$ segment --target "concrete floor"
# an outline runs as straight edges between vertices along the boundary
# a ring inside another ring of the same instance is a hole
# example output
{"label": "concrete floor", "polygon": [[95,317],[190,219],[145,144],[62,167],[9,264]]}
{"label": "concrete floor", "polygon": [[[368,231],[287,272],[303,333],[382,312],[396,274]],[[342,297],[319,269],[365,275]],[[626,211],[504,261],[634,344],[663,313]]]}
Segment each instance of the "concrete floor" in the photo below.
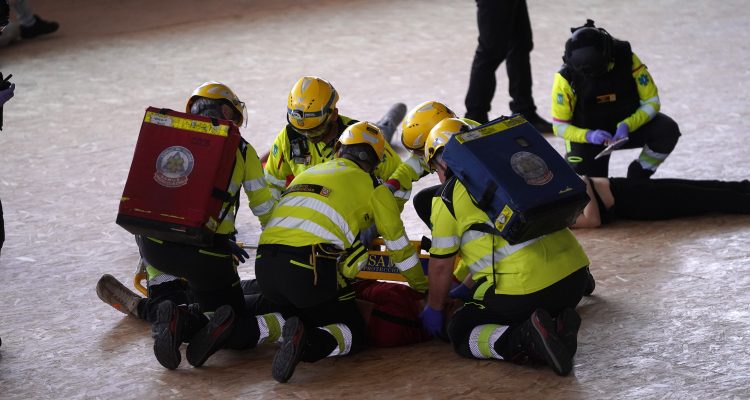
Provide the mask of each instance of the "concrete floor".
{"label": "concrete floor", "polygon": [[[376,119],[396,100],[411,106],[428,99],[442,100],[461,114],[476,37],[474,2],[447,0],[294,1],[288,0],[147,1],[33,0],[36,13],[61,22],[60,33],[0,49],[0,72],[13,73],[17,96],[5,106],[5,126],[0,135],[0,194],[5,212],[7,239],[0,258],[0,398],[347,398],[662,398],[750,398],[750,250],[750,216],[713,216],[658,223],[621,222],[600,230],[575,232],[591,259],[598,290],[578,308],[583,318],[574,372],[560,379],[550,370],[458,358],[446,344],[436,342],[396,349],[374,349],[351,357],[301,365],[288,385],[277,384],[269,374],[273,348],[220,352],[199,370],[185,364],[175,372],[163,369],[153,357],[148,325],[115,312],[97,298],[93,287],[103,272],[129,281],[138,257],[131,235],[113,223],[144,110],[149,105],[181,109],[193,88],[208,79],[227,82],[249,106],[249,123],[242,133],[262,153],[285,122],[285,100],[292,83],[304,74],[328,78],[341,93],[340,113],[362,119]],[[588,1],[552,2],[529,1],[535,39],[532,61],[536,99],[542,115],[549,118],[549,91],[570,27],[593,18],[617,37],[629,39],[657,82],[664,111],[679,123],[683,134],[680,144],[655,176],[737,180],[749,177],[747,122],[750,117],[750,51],[748,42],[750,13],[744,1]],[[257,241],[258,223],[247,210],[239,218],[242,240]],[[501,68],[493,112],[507,113],[506,75]],[[636,150],[618,152],[612,159],[612,175],[623,175]],[[415,238],[427,233],[409,207],[403,214],[408,233]],[[241,266],[242,276],[253,276],[252,262]],[[553,145],[562,151],[562,141],[552,138]],[[434,176],[416,186],[435,184]]]}

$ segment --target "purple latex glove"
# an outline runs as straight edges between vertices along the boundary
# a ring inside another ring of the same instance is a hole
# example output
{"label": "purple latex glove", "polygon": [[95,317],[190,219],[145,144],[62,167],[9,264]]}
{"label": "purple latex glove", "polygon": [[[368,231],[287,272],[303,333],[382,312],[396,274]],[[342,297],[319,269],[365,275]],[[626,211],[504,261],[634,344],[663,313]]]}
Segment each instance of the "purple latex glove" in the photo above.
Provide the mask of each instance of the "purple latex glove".
{"label": "purple latex glove", "polygon": [[11,84],[7,89],[1,90],[0,91],[0,106],[4,105],[4,103],[11,99],[14,96],[15,84]]}
{"label": "purple latex glove", "polygon": [[591,144],[604,145],[608,143],[613,139],[611,134],[604,130],[599,129],[595,130],[589,130],[586,134],[586,141]]}
{"label": "purple latex glove", "polygon": [[462,283],[455,286],[454,288],[450,290],[449,295],[452,298],[467,301],[472,299],[472,290]]}
{"label": "purple latex glove", "polygon": [[[617,141],[626,138],[628,138],[629,132],[629,128],[627,124],[625,123],[620,123],[617,127],[617,128],[613,141]],[[622,145],[622,144],[618,146],[616,147],[618,147]]]}
{"label": "purple latex glove", "polygon": [[420,315],[420,319],[425,330],[430,336],[435,337],[443,337],[443,315],[442,311],[433,309],[428,305],[426,305],[423,311]]}

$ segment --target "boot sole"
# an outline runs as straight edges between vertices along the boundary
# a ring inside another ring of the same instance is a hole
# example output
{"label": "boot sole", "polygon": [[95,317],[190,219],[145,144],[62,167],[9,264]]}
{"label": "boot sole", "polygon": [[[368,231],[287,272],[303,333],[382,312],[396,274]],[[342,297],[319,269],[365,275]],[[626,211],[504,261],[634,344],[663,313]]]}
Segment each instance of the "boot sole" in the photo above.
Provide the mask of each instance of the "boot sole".
{"label": "boot sole", "polygon": [[124,314],[128,315],[137,316],[137,307],[139,302],[142,298],[128,289],[118,280],[113,276],[109,274],[104,274],[97,283],[96,288],[96,293],[101,300]]}
{"label": "boot sole", "polygon": [[186,351],[186,357],[189,363],[195,367],[201,367],[211,355],[215,353],[229,337],[232,332],[234,324],[234,310],[229,306],[221,306],[214,314],[207,324],[196,333],[190,341]]}
{"label": "boot sole", "polygon": [[272,374],[274,379],[281,383],[287,382],[293,374],[296,367],[300,360],[304,342],[305,344],[306,332],[304,326],[299,318],[293,317],[285,322],[282,334],[283,341],[281,346],[274,356],[272,367]]}
{"label": "boot sole", "polygon": [[569,374],[572,369],[572,357],[561,340],[555,333],[555,326],[549,314],[543,310],[538,310],[532,314],[531,319],[534,334],[533,339],[538,347],[544,349],[544,355],[549,366],[560,376],[565,376]]}
{"label": "boot sole", "polygon": [[165,324],[157,333],[154,344],[154,353],[159,363],[166,368],[172,370],[176,369],[179,365],[181,361],[180,349],[182,328],[179,322],[179,313],[177,310],[177,306],[170,302],[161,303],[157,311],[157,320],[156,324]]}

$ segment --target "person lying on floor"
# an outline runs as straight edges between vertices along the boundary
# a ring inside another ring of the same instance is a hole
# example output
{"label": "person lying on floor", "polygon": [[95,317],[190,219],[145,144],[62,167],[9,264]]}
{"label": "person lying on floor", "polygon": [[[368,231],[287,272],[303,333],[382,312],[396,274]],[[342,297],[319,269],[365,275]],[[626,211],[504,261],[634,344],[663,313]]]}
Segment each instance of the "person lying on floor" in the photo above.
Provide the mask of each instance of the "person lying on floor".
{"label": "person lying on floor", "polygon": [[683,179],[640,179],[588,177],[582,178],[587,184],[587,192],[592,199],[571,228],[595,228],[611,222],[616,219],[641,220],[664,220],[688,217],[712,213],[739,214],[750,214],[750,181],[691,180]]}

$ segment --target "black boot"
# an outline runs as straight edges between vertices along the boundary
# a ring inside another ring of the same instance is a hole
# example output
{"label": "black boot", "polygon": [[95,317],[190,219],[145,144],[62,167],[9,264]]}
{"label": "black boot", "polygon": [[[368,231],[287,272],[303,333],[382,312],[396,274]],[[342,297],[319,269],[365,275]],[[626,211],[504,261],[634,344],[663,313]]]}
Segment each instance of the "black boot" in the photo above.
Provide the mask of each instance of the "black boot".
{"label": "black boot", "polygon": [[655,172],[655,171],[643,169],[641,165],[638,160],[634,160],[628,167],[627,178],[630,179],[649,179]]}
{"label": "black boot", "polygon": [[186,355],[188,362],[195,367],[199,367],[203,365],[207,359],[223,346],[223,345],[231,335],[234,327],[235,317],[234,311],[230,305],[225,305],[218,308],[205,326],[194,335],[187,348]]}
{"label": "black boot", "polygon": [[54,32],[58,30],[59,26],[58,22],[50,21],[46,21],[37,15],[34,15],[35,21],[33,25],[27,27],[21,26],[20,29],[20,34],[21,38],[26,39],[31,39],[41,35],[49,34]]}
{"label": "black boot", "polygon": [[553,134],[553,130],[552,125],[541,117],[535,112],[529,113],[523,113],[524,118],[541,134]]}
{"label": "black boot", "polygon": [[159,304],[156,321],[152,327],[152,334],[155,338],[154,347],[154,353],[160,364],[169,369],[176,369],[179,365],[181,360],[180,347],[183,342],[188,342],[198,330],[201,326],[206,324],[206,318],[199,311],[197,305],[186,306],[182,305],[178,306],[171,301],[167,300]]}
{"label": "black boot", "polygon": [[275,380],[281,383],[287,382],[292,376],[297,365],[302,357],[303,351],[307,344],[307,333],[303,322],[297,317],[292,317],[286,320],[282,333],[282,345],[276,353],[273,360],[272,367],[272,374]]}
{"label": "black boot", "polygon": [[547,311],[538,308],[528,320],[512,329],[510,333],[502,337],[495,344],[496,351],[505,359],[520,364],[524,364],[531,360],[538,360],[546,362],[558,375],[564,376],[570,373],[572,366],[572,357],[563,342],[556,334],[556,325]]}
{"label": "black boot", "polygon": [[577,350],[577,337],[581,322],[581,318],[573,308],[566,308],[556,317],[556,332],[559,338],[560,338],[567,349],[571,357],[573,357]]}

